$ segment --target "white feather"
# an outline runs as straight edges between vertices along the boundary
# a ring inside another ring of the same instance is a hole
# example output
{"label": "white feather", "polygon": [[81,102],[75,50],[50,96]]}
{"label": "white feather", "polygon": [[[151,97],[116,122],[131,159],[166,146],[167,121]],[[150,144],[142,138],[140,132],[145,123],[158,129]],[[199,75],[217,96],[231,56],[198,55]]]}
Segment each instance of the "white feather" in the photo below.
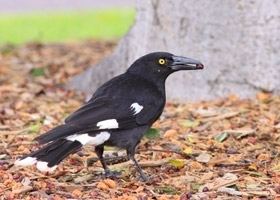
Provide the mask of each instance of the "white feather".
{"label": "white feather", "polygon": [[77,134],[69,136],[65,139],[72,141],[77,141],[81,143],[83,145],[90,144],[94,145],[98,145],[103,143],[109,139],[110,137],[110,133],[108,132],[101,132],[95,136],[89,136],[87,133],[78,135]]}
{"label": "white feather", "polygon": [[42,172],[53,172],[57,167],[57,165],[53,166],[54,167],[50,167],[46,166],[49,164],[46,162],[42,161],[38,161],[36,165],[37,169]]}
{"label": "white feather", "polygon": [[37,159],[33,157],[27,157],[23,159],[20,159],[16,160],[14,164],[18,166],[27,166],[35,164],[37,161]]}
{"label": "white feather", "polygon": [[107,119],[109,120],[104,120],[97,123],[97,125],[99,128],[100,129],[112,129],[120,127],[118,125],[118,123],[116,119]]}
{"label": "white feather", "polygon": [[133,110],[134,114],[135,115],[141,112],[141,111],[144,107],[136,102],[132,104],[131,104],[130,108]]}

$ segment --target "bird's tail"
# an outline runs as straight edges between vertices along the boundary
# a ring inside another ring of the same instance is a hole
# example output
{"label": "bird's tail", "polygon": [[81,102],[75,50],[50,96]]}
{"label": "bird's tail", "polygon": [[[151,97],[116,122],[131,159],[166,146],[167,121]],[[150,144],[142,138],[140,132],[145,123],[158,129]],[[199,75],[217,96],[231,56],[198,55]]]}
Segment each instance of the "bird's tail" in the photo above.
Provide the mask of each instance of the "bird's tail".
{"label": "bird's tail", "polygon": [[54,141],[40,149],[20,159],[15,162],[15,165],[26,166],[27,166],[35,164],[39,171],[51,172],[56,169],[57,165],[65,158],[72,153],[74,153],[82,147],[81,143],[77,141],[72,141],[64,139],[60,139],[55,141]]}

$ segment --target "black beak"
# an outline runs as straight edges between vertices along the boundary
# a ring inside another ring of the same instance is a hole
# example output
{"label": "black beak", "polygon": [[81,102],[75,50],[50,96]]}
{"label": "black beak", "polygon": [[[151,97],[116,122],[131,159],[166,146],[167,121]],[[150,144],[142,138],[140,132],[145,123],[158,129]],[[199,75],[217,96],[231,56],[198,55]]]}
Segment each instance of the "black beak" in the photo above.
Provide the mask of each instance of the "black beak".
{"label": "black beak", "polygon": [[172,56],[173,62],[171,64],[171,68],[176,71],[183,70],[196,70],[203,69],[204,67],[204,66],[200,61],[185,57],[179,56]]}

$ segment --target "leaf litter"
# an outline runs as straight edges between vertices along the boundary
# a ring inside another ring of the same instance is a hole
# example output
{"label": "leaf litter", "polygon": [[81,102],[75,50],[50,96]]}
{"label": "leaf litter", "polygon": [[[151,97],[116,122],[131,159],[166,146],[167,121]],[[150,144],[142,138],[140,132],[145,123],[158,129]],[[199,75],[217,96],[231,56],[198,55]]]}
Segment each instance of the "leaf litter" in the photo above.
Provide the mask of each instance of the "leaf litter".
{"label": "leaf litter", "polygon": [[115,42],[88,41],[83,43],[59,44],[43,44],[33,43],[18,47],[14,47],[0,53],[0,195],[0,199],[116,199],[136,200],[141,199],[216,199],[280,199],[280,97],[261,92],[257,94],[255,98],[242,100],[233,95],[220,99],[191,103],[168,102],[163,114],[139,145],[137,156],[139,163],[150,177],[149,181],[145,183],[139,181],[138,175],[133,167],[132,162],[127,160],[123,152],[110,147],[106,148],[105,157],[112,169],[122,172],[118,179],[103,178],[101,166],[91,146],[87,147],[63,161],[54,174],[44,174],[37,171],[35,167],[17,168],[13,166],[14,161],[22,155],[30,153],[40,147],[33,140],[36,136],[60,124],[67,115],[79,107],[84,101],[84,97],[76,92],[65,89],[62,85],[72,76],[81,72],[87,67],[96,63],[110,53],[115,45]]}

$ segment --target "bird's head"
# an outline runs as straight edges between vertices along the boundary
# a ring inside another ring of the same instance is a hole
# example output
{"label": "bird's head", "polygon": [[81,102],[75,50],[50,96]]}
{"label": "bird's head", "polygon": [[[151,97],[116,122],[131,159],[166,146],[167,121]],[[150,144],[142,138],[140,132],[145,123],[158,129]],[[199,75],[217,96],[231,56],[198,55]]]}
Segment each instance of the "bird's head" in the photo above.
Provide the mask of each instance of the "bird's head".
{"label": "bird's head", "polygon": [[166,77],[172,73],[177,71],[184,70],[199,70],[204,68],[203,64],[200,61],[193,59],[181,56],[177,56],[170,53],[164,52],[155,52],[148,54],[141,57],[134,62],[128,70],[129,71],[137,74],[146,76],[150,74],[153,74],[153,76],[157,76],[157,75]]}

